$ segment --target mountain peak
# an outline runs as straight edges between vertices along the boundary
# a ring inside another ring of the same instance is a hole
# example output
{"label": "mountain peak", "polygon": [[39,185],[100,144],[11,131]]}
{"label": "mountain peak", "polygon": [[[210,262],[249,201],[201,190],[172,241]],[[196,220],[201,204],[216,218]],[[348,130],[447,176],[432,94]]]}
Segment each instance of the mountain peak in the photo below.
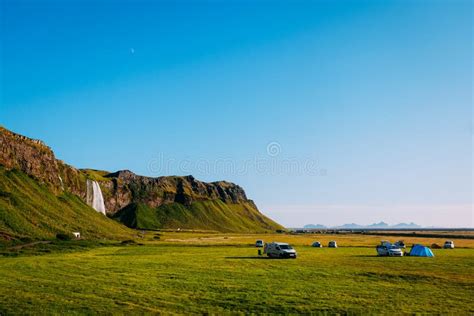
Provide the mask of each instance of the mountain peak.
{"label": "mountain peak", "polygon": [[386,228],[390,226],[386,223],[382,221],[378,223],[374,223],[372,224],[367,226],[367,227],[374,228]]}
{"label": "mountain peak", "polygon": [[121,170],[105,175],[106,178],[113,178],[128,179],[132,178],[137,177],[137,175],[131,171],[126,169],[125,170]]}

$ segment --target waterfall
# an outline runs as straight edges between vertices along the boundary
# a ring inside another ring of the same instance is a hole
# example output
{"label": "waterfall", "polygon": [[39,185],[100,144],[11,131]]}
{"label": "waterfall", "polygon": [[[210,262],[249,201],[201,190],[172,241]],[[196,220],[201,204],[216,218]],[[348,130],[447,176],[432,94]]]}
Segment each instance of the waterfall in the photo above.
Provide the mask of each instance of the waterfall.
{"label": "waterfall", "polygon": [[103,197],[99,184],[95,181],[87,179],[87,197],[86,195],[87,204],[93,208],[97,211],[105,215],[106,214],[105,209],[105,207]]}

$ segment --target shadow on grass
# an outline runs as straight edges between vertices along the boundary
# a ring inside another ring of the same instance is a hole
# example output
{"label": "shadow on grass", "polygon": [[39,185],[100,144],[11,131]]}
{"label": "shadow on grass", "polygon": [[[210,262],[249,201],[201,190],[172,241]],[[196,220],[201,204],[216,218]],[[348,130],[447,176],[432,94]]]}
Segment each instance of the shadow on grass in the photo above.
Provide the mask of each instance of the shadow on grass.
{"label": "shadow on grass", "polygon": [[400,258],[409,257],[408,255],[400,256],[387,256],[371,255],[355,255],[352,257],[369,258]]}
{"label": "shadow on grass", "polygon": [[262,259],[275,259],[265,256],[231,256],[227,257],[224,258],[228,259],[257,259],[255,260]]}

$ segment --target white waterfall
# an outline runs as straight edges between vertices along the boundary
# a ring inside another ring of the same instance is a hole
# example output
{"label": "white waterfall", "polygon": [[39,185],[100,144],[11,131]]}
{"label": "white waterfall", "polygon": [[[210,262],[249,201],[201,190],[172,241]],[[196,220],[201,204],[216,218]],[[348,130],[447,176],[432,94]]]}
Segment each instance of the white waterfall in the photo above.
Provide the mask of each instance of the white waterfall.
{"label": "white waterfall", "polygon": [[87,179],[87,197],[86,195],[87,204],[89,205],[97,211],[105,215],[106,214],[103,196],[99,184],[95,181]]}

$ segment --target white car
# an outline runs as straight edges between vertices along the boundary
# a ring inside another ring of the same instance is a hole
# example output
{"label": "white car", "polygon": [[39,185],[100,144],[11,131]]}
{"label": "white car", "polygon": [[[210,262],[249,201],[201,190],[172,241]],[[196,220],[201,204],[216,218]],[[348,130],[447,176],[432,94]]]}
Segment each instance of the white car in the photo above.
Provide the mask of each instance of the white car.
{"label": "white car", "polygon": [[290,245],[286,243],[277,242],[273,242],[271,243],[266,243],[264,249],[264,253],[266,253],[268,257],[275,258],[291,258],[296,259],[297,255],[297,254],[294,248]]}
{"label": "white car", "polygon": [[402,257],[403,256],[403,252],[400,248],[396,246],[393,246],[388,249],[388,254],[389,256],[393,256]]}
{"label": "white car", "polygon": [[446,249],[454,249],[454,242],[452,241],[446,241],[443,248]]}
{"label": "white car", "polygon": [[395,245],[380,244],[382,245],[377,245],[376,249],[379,256],[394,256],[401,257],[403,256],[403,252],[400,248]]}
{"label": "white car", "polygon": [[264,246],[264,241],[262,240],[256,240],[255,246],[260,248]]}
{"label": "white car", "polygon": [[337,242],[335,241],[331,241],[328,243],[328,247],[333,248],[337,248],[338,246],[337,247]]}

